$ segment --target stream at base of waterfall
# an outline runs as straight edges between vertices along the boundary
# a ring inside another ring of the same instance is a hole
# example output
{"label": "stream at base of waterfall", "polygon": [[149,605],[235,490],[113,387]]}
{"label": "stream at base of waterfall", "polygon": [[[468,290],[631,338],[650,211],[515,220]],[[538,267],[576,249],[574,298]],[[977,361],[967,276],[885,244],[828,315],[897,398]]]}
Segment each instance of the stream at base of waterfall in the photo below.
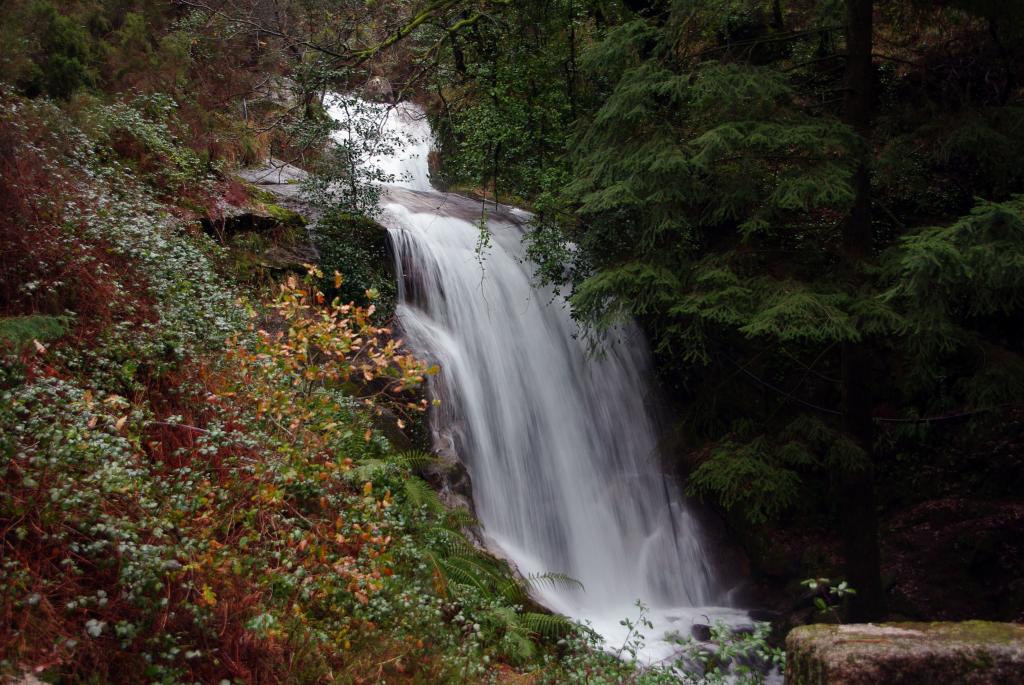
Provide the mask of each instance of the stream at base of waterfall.
{"label": "stream at base of waterfall", "polygon": [[[746,612],[730,606],[728,588],[721,587],[699,525],[674,482],[666,476],[657,456],[657,426],[650,408],[652,389],[647,344],[636,326],[623,326],[594,350],[571,317],[566,302],[554,292],[534,285],[532,264],[525,260],[522,240],[529,214],[433,189],[429,183],[428,156],[434,139],[422,110],[408,102],[391,107],[362,103],[379,113],[381,130],[402,143],[362,161],[392,179],[383,190],[379,220],[389,229],[394,248],[399,291],[397,314],[402,334],[413,351],[439,364],[442,372],[430,390],[440,402],[429,415],[436,447],[456,453],[471,475],[475,511],[488,546],[527,576],[552,572],[573,577],[583,585],[539,583],[533,594],[542,605],[592,626],[616,652],[630,630],[619,621],[638,618],[637,600],[648,606],[647,617],[653,624],[637,657],[650,664],[670,657],[676,650],[664,635],[690,636],[692,625],[721,621],[733,625],[750,625]],[[343,121],[349,109],[328,102],[330,116]],[[481,226],[489,237],[481,241]]]}

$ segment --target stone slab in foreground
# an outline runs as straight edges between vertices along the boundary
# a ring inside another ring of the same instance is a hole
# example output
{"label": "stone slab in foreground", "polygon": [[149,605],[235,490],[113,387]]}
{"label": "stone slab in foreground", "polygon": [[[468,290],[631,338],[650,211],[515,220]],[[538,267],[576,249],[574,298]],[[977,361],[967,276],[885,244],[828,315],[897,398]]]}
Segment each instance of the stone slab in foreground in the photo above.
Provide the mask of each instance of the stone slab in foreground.
{"label": "stone slab in foreground", "polygon": [[903,685],[964,684],[1005,685],[1024,682],[1024,625],[978,621],[958,623],[906,623],[802,626],[791,631],[786,639],[787,661],[786,685]]}

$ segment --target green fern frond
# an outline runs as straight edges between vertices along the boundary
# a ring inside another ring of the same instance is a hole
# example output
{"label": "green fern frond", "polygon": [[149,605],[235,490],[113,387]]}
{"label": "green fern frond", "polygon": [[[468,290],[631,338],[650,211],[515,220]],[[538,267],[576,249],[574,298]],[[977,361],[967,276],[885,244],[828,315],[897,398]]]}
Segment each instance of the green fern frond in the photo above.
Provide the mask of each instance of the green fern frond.
{"label": "green fern frond", "polygon": [[403,488],[406,497],[410,503],[417,507],[425,507],[430,514],[439,515],[445,512],[445,506],[441,501],[436,491],[431,488],[430,485],[420,478],[413,476],[408,476],[403,483]]}
{"label": "green fern frond", "polygon": [[519,624],[531,634],[538,635],[548,639],[557,639],[580,629],[580,625],[566,617],[558,614],[546,614],[534,612],[525,612],[519,615]]}
{"label": "green fern frond", "polygon": [[497,588],[499,594],[507,601],[511,603],[521,603],[528,599],[531,590],[546,586],[553,589],[564,588],[583,590],[583,583],[565,574],[559,573],[547,573],[531,574],[521,578],[509,574]]}
{"label": "green fern frond", "polygon": [[397,465],[411,469],[420,469],[438,463],[439,458],[431,453],[419,450],[408,450],[396,454],[391,460]]}
{"label": "green fern frond", "polygon": [[449,583],[454,583],[474,587],[488,594],[494,593],[504,579],[502,574],[491,562],[480,556],[472,557],[464,557],[440,558],[439,562]]}
{"label": "green fern frond", "polygon": [[352,481],[359,482],[370,480],[385,473],[390,469],[405,470],[403,469],[415,470],[438,462],[438,457],[429,453],[416,450],[412,450],[390,455],[384,458],[370,459],[361,462],[354,468],[347,473],[347,478]]}
{"label": "green fern frond", "polygon": [[480,523],[467,509],[463,507],[452,509],[447,510],[448,525],[455,527],[457,529],[462,529],[471,528],[476,526]]}
{"label": "green fern frond", "polygon": [[509,638],[514,644],[513,653],[515,657],[524,660],[532,659],[536,654],[537,649],[536,646],[529,636],[517,631],[510,631]]}
{"label": "green fern frond", "polygon": [[431,569],[431,573],[434,580],[435,589],[439,595],[446,598],[449,596],[448,589],[448,581],[439,557],[435,553],[428,549],[423,550],[423,557]]}
{"label": "green fern frond", "polygon": [[530,588],[539,588],[544,586],[554,589],[569,589],[585,591],[584,585],[578,580],[572,577],[562,573],[552,572],[529,574],[523,579],[523,583]]}
{"label": "green fern frond", "polygon": [[431,547],[443,557],[462,557],[483,556],[482,552],[476,547],[463,535],[459,532],[440,525],[428,528],[426,532],[431,541]]}

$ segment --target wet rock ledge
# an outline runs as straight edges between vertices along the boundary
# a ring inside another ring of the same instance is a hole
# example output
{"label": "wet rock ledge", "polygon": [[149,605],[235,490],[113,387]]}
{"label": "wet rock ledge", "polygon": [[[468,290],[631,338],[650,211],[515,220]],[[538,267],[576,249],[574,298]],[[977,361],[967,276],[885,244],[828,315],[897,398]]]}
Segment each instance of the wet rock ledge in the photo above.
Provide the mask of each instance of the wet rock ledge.
{"label": "wet rock ledge", "polygon": [[787,685],[872,685],[995,684],[1024,683],[1024,625],[978,621],[958,623],[903,623],[836,625],[809,625],[796,628],[787,635]]}

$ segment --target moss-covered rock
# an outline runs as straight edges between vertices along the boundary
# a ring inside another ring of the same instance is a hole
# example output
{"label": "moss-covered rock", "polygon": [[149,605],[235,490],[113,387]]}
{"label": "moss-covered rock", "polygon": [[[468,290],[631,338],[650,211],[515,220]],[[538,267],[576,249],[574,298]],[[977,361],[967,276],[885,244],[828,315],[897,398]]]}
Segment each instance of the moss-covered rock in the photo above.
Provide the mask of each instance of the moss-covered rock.
{"label": "moss-covered rock", "polygon": [[993,684],[1024,683],[1024,625],[978,621],[959,623],[904,623],[802,626],[791,631],[786,639],[787,657],[786,682],[790,685],[928,685],[940,683]]}
{"label": "moss-covered rock", "polygon": [[[339,297],[343,302],[353,301],[361,305],[374,304],[379,312],[378,319],[385,322],[394,312],[397,290],[387,231],[384,227],[367,217],[336,211],[325,214],[319,221],[315,229],[315,243],[320,256],[320,267],[326,276],[322,288],[329,298]],[[345,278],[340,287],[335,287],[333,277],[335,270]]]}

